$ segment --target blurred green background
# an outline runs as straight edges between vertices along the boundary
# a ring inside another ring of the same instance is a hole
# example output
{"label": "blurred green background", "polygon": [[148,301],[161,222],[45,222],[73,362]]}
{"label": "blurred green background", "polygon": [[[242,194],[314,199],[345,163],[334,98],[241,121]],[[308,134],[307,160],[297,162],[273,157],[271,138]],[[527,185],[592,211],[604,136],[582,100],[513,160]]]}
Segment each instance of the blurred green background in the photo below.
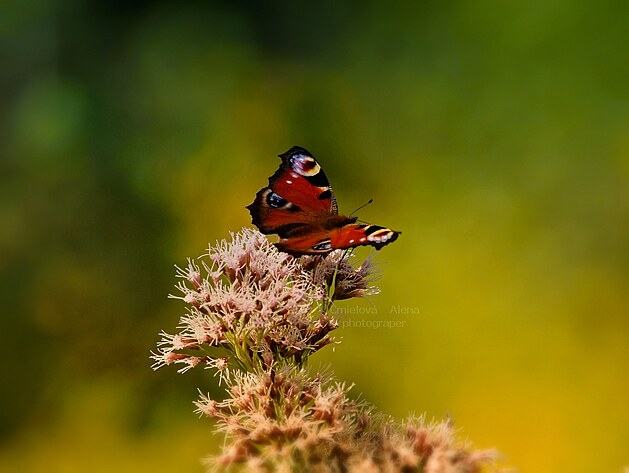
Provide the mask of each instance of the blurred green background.
{"label": "blurred green background", "polygon": [[[356,383],[353,391],[395,416],[426,412],[429,417],[451,417],[478,448],[496,447],[520,472],[620,472],[629,462],[629,113],[628,2],[551,0],[515,1],[308,3],[282,1],[184,2],[53,0],[4,0],[0,5],[0,298],[1,311],[0,468],[2,472],[112,472],[203,471],[198,459],[219,449],[210,422],[191,413],[197,387],[220,394],[209,371],[178,375],[171,367],[152,373],[148,357],[161,329],[172,331],[184,307],[166,297],[175,281],[173,266],[205,251],[206,244],[250,224],[246,206],[280,162],[276,155],[297,144],[309,148],[322,163],[346,214],[373,197],[376,202],[359,212],[362,219],[404,231],[399,241],[380,252],[360,249],[361,258],[373,252],[382,272],[379,297],[339,304],[344,342],[315,356],[313,362],[331,365],[340,379]],[[402,328],[369,328],[356,325],[385,320],[399,321]]]}

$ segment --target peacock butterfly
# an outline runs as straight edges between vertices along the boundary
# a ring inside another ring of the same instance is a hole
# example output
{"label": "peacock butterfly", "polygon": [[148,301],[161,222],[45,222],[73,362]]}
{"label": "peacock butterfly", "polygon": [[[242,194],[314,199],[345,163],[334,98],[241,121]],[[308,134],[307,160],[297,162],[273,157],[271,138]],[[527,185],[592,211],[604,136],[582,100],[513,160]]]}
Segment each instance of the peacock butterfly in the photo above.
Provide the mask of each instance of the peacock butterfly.
{"label": "peacock butterfly", "polygon": [[252,216],[252,222],[263,234],[279,234],[280,240],[276,245],[279,250],[293,255],[318,254],[325,254],[337,249],[345,249],[363,245],[370,245],[378,249],[396,240],[399,233],[388,228],[371,224],[356,223],[357,218],[339,215],[336,199],[324,171],[309,151],[301,147],[295,146],[279,156],[282,160],[280,167],[269,179],[269,186],[261,189],[256,195],[254,202],[246,207]]}

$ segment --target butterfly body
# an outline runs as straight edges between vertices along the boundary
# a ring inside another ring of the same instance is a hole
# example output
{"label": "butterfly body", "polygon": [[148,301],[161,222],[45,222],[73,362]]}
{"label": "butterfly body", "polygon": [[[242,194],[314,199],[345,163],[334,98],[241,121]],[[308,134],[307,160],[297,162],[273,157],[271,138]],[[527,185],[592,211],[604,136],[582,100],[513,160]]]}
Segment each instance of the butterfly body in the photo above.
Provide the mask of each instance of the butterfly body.
{"label": "butterfly body", "polygon": [[399,233],[384,227],[373,225],[356,223],[357,218],[339,215],[336,199],[325,174],[318,162],[306,149],[296,146],[280,155],[282,163],[274,175],[269,178],[269,186],[262,189],[257,193],[254,202],[247,207],[252,215],[252,223],[264,234],[279,234],[280,241],[275,245],[282,251],[296,255],[311,254],[325,254],[336,249],[343,249],[363,245],[371,245],[378,249],[398,238]]}

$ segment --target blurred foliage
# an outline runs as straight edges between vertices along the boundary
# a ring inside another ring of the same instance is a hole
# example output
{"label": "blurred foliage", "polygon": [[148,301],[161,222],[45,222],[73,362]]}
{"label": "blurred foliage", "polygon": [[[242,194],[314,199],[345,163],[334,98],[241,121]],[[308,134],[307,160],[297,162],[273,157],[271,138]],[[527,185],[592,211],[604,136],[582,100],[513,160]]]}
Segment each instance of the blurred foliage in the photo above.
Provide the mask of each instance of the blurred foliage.
{"label": "blurred foliage", "polygon": [[[191,414],[197,387],[220,394],[210,373],[150,372],[148,356],[160,329],[175,327],[179,305],[166,299],[174,280],[172,264],[203,252],[205,245],[249,223],[245,206],[278,165],[277,155],[296,143],[311,149],[323,164],[345,213],[375,197],[360,217],[404,231],[399,241],[374,256],[382,263],[382,294],[358,305],[364,313],[344,315],[355,320],[403,320],[405,329],[345,328],[343,345],[318,357],[383,410],[402,417],[411,411],[442,417],[448,413],[480,448],[495,447],[523,471],[619,471],[628,464],[629,380],[629,113],[628,3],[615,1],[337,2],[113,2],[76,0],[0,2],[0,304],[1,310],[0,471],[202,471],[198,459],[217,448],[208,425]],[[420,314],[394,314],[396,308],[410,308]]]}

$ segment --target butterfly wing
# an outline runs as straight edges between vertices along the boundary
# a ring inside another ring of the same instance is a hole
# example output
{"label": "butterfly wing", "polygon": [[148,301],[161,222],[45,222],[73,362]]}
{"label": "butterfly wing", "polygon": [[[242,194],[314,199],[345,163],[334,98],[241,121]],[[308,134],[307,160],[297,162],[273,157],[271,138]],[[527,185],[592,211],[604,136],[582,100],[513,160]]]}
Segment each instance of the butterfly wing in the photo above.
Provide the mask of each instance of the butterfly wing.
{"label": "butterfly wing", "polygon": [[279,234],[281,238],[296,229],[310,226],[316,222],[338,213],[336,199],[324,172],[319,164],[308,150],[296,146],[279,156],[282,160],[280,167],[269,179],[269,186],[262,189],[257,193],[254,202],[247,207],[252,217],[252,223],[258,227],[263,234]]}
{"label": "butterfly wing", "polygon": [[327,231],[307,232],[300,234],[298,230],[286,238],[281,238],[280,242],[276,244],[279,250],[295,255],[312,254],[325,254],[338,249],[344,249],[366,245],[374,246],[377,250],[397,239],[400,233],[382,226],[365,224],[347,223],[342,226]]}

